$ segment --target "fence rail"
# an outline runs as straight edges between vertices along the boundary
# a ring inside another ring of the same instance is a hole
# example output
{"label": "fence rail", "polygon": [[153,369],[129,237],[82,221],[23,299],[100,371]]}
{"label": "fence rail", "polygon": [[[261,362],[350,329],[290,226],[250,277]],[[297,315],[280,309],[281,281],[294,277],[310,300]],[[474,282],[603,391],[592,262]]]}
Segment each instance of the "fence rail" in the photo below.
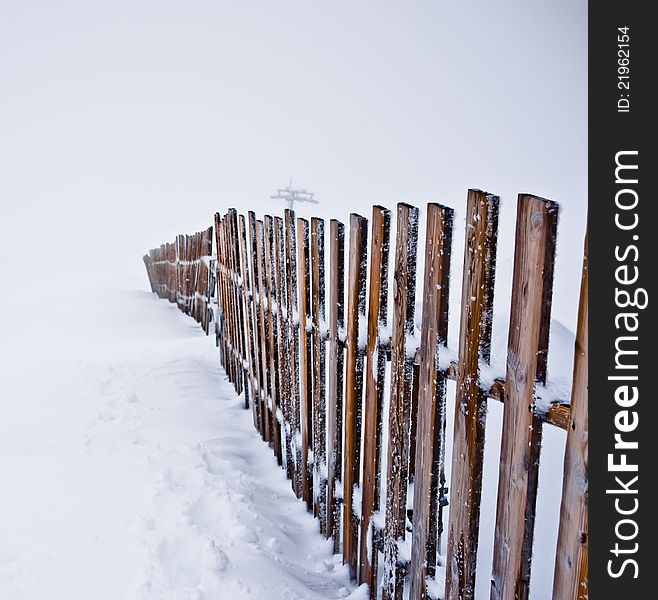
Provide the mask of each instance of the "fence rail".
{"label": "fence rail", "polygon": [[[286,209],[284,217],[238,215],[235,209],[215,215],[214,228],[162,245],[144,257],[152,290],[196,318],[208,334],[213,319],[221,363],[252,414],[254,424],[286,472],[295,494],[306,503],[357,582],[368,584],[372,599],[428,598],[427,580],[445,566],[445,599],[474,599],[477,561],[487,402],[493,399],[504,404],[490,598],[497,600],[527,599],[529,595],[534,527],[543,426],[547,424],[567,430],[564,478],[553,592],[553,599],[587,598],[587,245],[585,250],[571,399],[555,400],[546,411],[534,406],[537,389],[546,386],[558,205],[550,200],[522,194],[518,198],[506,375],[485,386],[481,372],[490,362],[499,198],[479,190],[468,190],[457,361],[447,361],[449,287],[454,210],[438,204],[427,205],[422,289],[417,283],[419,213],[416,207],[399,203],[396,213],[374,205],[371,220],[352,213],[347,231],[342,223],[331,220],[327,235],[321,218],[303,219]],[[449,379],[456,383],[454,431],[446,432],[446,389]],[[452,443],[451,482],[446,481],[446,444]],[[419,334],[414,313],[418,287],[422,309]],[[391,249],[391,218],[396,218],[395,249]],[[445,506],[450,507],[448,524],[443,523]]]}

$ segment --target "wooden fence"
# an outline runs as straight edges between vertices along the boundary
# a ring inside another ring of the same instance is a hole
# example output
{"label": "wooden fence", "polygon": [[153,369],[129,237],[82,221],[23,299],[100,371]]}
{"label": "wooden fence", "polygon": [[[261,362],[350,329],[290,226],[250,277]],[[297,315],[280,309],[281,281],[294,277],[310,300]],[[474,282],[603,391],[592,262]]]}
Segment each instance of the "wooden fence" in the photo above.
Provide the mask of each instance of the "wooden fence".
{"label": "wooden fence", "polygon": [[[395,600],[431,597],[426,585],[445,553],[445,599],[474,599],[478,542],[487,401],[504,402],[491,591],[492,600],[526,599],[529,594],[535,513],[543,426],[547,424],[567,430],[563,489],[553,591],[553,599],[587,598],[587,262],[585,250],[571,399],[553,402],[546,412],[535,408],[535,389],[546,384],[558,205],[530,194],[518,196],[506,377],[484,386],[480,372],[490,363],[499,198],[483,191],[468,190],[457,361],[448,360],[447,343],[453,209],[437,204],[427,204],[422,292],[417,282],[418,208],[400,203],[394,216],[385,207],[373,206],[368,249],[368,219],[352,213],[347,227],[332,219],[326,237],[324,220],[298,218],[288,209],[283,217],[240,215],[233,209],[214,218],[216,261],[209,274],[210,230],[151,251],[145,259],[153,291],[191,313],[208,328],[208,298],[216,287],[217,305],[215,328],[222,366],[252,412],[254,425],[287,473],[294,492],[318,519],[321,532],[330,539],[355,580],[369,585],[371,599]],[[453,436],[446,433],[446,381],[457,382]],[[420,334],[415,333],[417,287],[423,298]],[[445,457],[448,440],[452,443],[451,482],[446,481]],[[394,253],[389,253],[391,218],[397,219]],[[449,522],[443,526],[444,507],[449,506]]]}

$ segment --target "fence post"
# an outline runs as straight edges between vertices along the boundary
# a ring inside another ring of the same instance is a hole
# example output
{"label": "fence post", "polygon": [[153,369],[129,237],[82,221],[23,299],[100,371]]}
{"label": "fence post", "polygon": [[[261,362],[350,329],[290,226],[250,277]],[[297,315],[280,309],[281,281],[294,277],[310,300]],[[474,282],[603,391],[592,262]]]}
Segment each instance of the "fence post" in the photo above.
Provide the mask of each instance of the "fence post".
{"label": "fence post", "polygon": [[583,600],[588,599],[588,386],[588,293],[587,240],[586,238],[581,288],[575,352],[570,420],[568,428],[564,464],[563,487],[554,579],[553,600],[568,598]]}
{"label": "fence post", "polygon": [[359,484],[360,468],[361,414],[364,350],[360,333],[362,320],[365,320],[365,306],[368,220],[356,214],[351,214],[349,246],[347,316],[347,342],[345,384],[345,419],[343,529],[343,560],[348,566],[351,578],[356,578],[358,558],[358,520],[354,513],[354,490]]}
{"label": "fence post", "polygon": [[386,518],[384,540],[383,600],[402,600],[405,566],[400,562],[398,542],[404,539],[407,513],[407,498],[410,433],[410,412],[414,355],[416,348],[408,348],[408,339],[414,335],[417,237],[418,233],[418,209],[400,202],[397,209],[397,229],[393,297],[393,316],[391,350],[391,369]]}
{"label": "fence post", "polygon": [[329,316],[328,340],[329,344],[328,369],[327,419],[328,453],[328,484],[327,501],[328,505],[326,535],[333,538],[333,550],[335,554],[340,551],[341,495],[337,494],[337,487],[342,485],[342,434],[344,363],[344,345],[342,339],[345,325],[344,316],[344,225],[336,220],[331,220],[330,225]]}
{"label": "fence post", "polygon": [[546,264],[554,241],[551,229],[554,223],[555,203],[529,195],[519,195],[518,203],[513,280],[501,449],[491,593],[492,600],[511,600],[525,597],[529,583],[524,576],[524,548],[528,534],[526,523],[530,513],[534,521],[533,498],[533,471],[536,462],[533,457],[535,386],[538,370],[538,355],[543,346],[540,337],[546,296],[545,289],[547,268],[552,273],[551,265]]}
{"label": "fence post", "polygon": [[440,348],[447,343],[447,311],[449,288],[450,247],[453,216],[452,209],[436,204],[429,204],[427,208],[427,228],[425,258],[425,268],[418,390],[417,430],[413,509],[412,551],[410,568],[411,578],[410,598],[426,598],[426,580],[430,554],[435,564],[436,540],[432,538],[437,529],[431,527],[431,515],[436,509],[436,480],[440,469],[439,464],[443,456],[445,421],[445,380],[438,363]]}
{"label": "fence post", "polygon": [[458,375],[456,391],[450,498],[450,516],[446,571],[446,600],[470,600],[474,599],[478,540],[487,400],[486,392],[480,386],[480,360],[487,365],[490,361],[499,202],[499,197],[477,190],[468,190],[461,303]]}
{"label": "fence post", "polygon": [[370,590],[370,597],[374,599],[377,593],[376,582],[378,553],[377,536],[373,515],[379,508],[381,475],[380,470],[381,459],[382,411],[386,362],[386,350],[380,338],[380,326],[385,328],[387,321],[389,242],[390,236],[390,211],[380,206],[374,206],[373,210],[370,254],[370,265],[367,343],[365,353],[365,403],[364,414],[362,498],[360,525],[359,582],[368,583]]}

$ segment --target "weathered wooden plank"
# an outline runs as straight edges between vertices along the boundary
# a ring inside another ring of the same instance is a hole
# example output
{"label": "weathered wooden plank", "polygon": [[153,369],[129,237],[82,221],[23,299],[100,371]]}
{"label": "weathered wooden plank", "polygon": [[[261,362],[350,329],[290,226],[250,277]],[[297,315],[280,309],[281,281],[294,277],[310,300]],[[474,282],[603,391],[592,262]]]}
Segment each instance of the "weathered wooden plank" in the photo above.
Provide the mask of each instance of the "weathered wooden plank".
{"label": "weathered wooden plank", "polygon": [[309,511],[313,511],[313,477],[309,462],[309,458],[312,447],[312,386],[310,328],[311,323],[310,314],[309,236],[309,224],[306,219],[297,218],[297,233],[299,305],[299,381],[301,444],[301,465],[302,497],[306,503]]}
{"label": "weathered wooden plank", "polygon": [[298,498],[302,498],[302,463],[299,372],[299,318],[297,288],[297,260],[295,212],[286,208],[284,215],[285,238],[287,306],[289,318],[288,343],[289,361],[288,359],[293,429],[293,441],[296,467],[293,488]]}
{"label": "weathered wooden plank", "polygon": [[321,533],[325,533],[327,502],[326,419],[325,383],[326,333],[325,292],[324,239],[324,220],[312,217],[310,232],[311,290],[312,362],[312,390],[313,454],[313,513],[319,520]]}
{"label": "weathered wooden plank", "polygon": [[[528,600],[530,592],[530,582],[532,559],[532,553],[539,473],[540,456],[543,433],[543,419],[533,411],[530,457],[528,469],[528,489],[526,503],[525,528],[521,560],[521,569],[517,590],[518,600]],[[553,280],[558,218],[558,204],[547,200],[547,236],[544,248],[545,255],[544,260],[543,279],[537,360],[537,369],[535,379],[538,385],[546,385],[553,284]]]}
{"label": "weathered wooden plank", "polygon": [[[238,312],[236,309],[238,295],[236,289],[233,249],[232,248],[234,242],[232,221],[230,209],[224,219],[225,248],[227,265],[228,299],[228,315],[231,320],[231,348],[233,359],[234,378],[233,382],[237,393],[240,394],[241,375],[242,371],[240,341],[240,324]],[[188,255],[190,264],[192,256],[191,252]],[[190,269],[190,280],[192,277],[192,270]],[[190,300],[192,298],[190,289]]]}
{"label": "weathered wooden plank", "polygon": [[355,488],[359,485],[360,466],[361,416],[364,348],[361,339],[360,330],[365,319],[366,272],[367,258],[367,236],[368,220],[356,214],[351,214],[349,246],[346,347],[345,374],[345,397],[344,410],[345,416],[343,525],[343,560],[348,566],[351,578],[356,578],[358,558],[358,519],[355,514],[353,505]]}
{"label": "weathered wooden plank", "polygon": [[262,403],[261,407],[264,424],[264,438],[268,443],[272,441],[271,429],[272,419],[270,404],[271,395],[268,376],[269,356],[268,331],[266,308],[265,272],[264,253],[264,239],[263,222],[257,219],[256,224],[256,258],[258,265],[259,322],[259,335],[261,346],[261,377],[262,387],[261,391]]}
{"label": "weathered wooden plank", "polygon": [[342,338],[345,326],[344,313],[344,225],[336,220],[331,220],[329,247],[330,256],[329,279],[329,318],[328,339],[329,343],[328,368],[327,421],[328,452],[327,517],[326,536],[333,538],[335,554],[340,551],[341,494],[336,493],[338,487],[342,487],[343,393],[344,369],[344,346]]}
{"label": "weathered wooden plank", "polygon": [[[218,301],[220,308],[220,321],[218,328],[220,338],[220,342],[222,365],[231,383],[233,379],[233,374],[232,370],[233,362],[229,349],[230,345],[229,341],[230,335],[230,323],[227,312],[228,307],[227,300],[228,295],[226,277],[226,254],[224,246],[224,229],[222,219],[220,213],[215,213],[215,226],[216,242],[218,250],[217,275],[218,297]],[[184,313],[185,307],[185,274],[184,259],[185,255],[184,240],[183,236],[180,236],[180,254],[183,258],[181,268],[180,283],[181,309]]]}
{"label": "weathered wooden plank", "polygon": [[489,363],[490,359],[499,201],[499,197],[477,190],[468,190],[462,289],[459,346],[459,365],[457,379],[452,459],[451,504],[446,569],[446,599],[472,600],[474,596],[479,527],[487,396],[480,386],[480,362]]}
{"label": "weathered wooden plank", "polygon": [[278,315],[276,299],[274,259],[274,242],[273,219],[267,214],[264,218],[264,256],[266,284],[269,363],[269,377],[272,406],[271,411],[272,417],[271,428],[274,451],[278,466],[283,464],[283,458],[281,440],[281,424],[283,420],[283,415],[281,410],[280,379],[278,344]]}
{"label": "weathered wooden plank", "polygon": [[263,411],[264,401],[263,395],[265,394],[262,376],[262,367],[263,361],[260,322],[260,305],[259,276],[260,270],[257,258],[257,248],[256,217],[254,211],[248,212],[249,228],[249,247],[248,251],[251,268],[252,280],[252,304],[251,309],[253,313],[254,325],[253,333],[254,337],[254,352],[255,386],[257,389],[257,395],[254,399],[257,414],[258,424],[258,428],[263,439],[265,439],[265,415]]}
{"label": "weathered wooden plank", "polygon": [[435,562],[436,546],[436,528],[431,526],[431,514],[436,512],[436,490],[441,457],[443,453],[445,418],[445,381],[438,364],[440,347],[446,345],[447,329],[447,298],[449,291],[449,260],[453,214],[452,209],[436,204],[429,204],[427,208],[427,225],[420,353],[414,490],[412,548],[410,569],[411,579],[410,598],[426,598],[426,580],[430,553]]}
{"label": "weathered wooden plank", "polygon": [[234,208],[230,208],[227,215],[229,227],[229,243],[231,278],[233,292],[232,307],[234,315],[237,371],[238,371],[237,386],[238,394],[244,392],[245,402],[245,408],[249,408],[249,398],[247,390],[248,375],[244,333],[245,329],[245,316],[242,309],[240,281],[238,226],[237,212]]}
{"label": "weathered wooden plank", "polygon": [[377,205],[373,209],[370,251],[370,266],[367,335],[365,354],[365,402],[363,426],[364,430],[363,440],[362,497],[360,524],[359,583],[369,583],[371,598],[376,598],[377,590],[376,584],[378,551],[376,547],[376,533],[372,515],[379,509],[381,474],[380,468],[381,460],[382,414],[386,360],[386,351],[380,338],[380,327],[387,326],[388,273],[390,230],[390,210]]}
{"label": "weathered wooden plank", "polygon": [[554,203],[530,195],[519,195],[518,203],[514,266],[506,378],[506,399],[504,407],[491,591],[491,600],[512,600],[522,594],[523,547],[525,538],[533,439],[534,395],[540,345],[540,332],[543,308],[547,247],[552,243],[550,230]]}
{"label": "weathered wooden plank", "polygon": [[563,485],[553,590],[553,600],[573,599],[584,600],[588,599],[588,275],[587,240],[586,238],[575,350],[570,423],[568,428],[565,453]]}
{"label": "weathered wooden plank", "polygon": [[252,286],[251,288],[252,277],[249,268],[247,247],[246,224],[244,216],[240,214],[239,219],[239,237],[240,269],[242,280],[242,292],[243,308],[245,316],[245,329],[246,349],[248,365],[249,385],[251,392],[251,404],[254,427],[258,428],[258,415],[257,411],[258,401],[258,389],[256,379],[257,364],[255,359],[254,334],[254,315],[252,309]]}
{"label": "weathered wooden plank", "polygon": [[281,388],[281,406],[283,414],[283,424],[285,444],[286,469],[288,478],[293,482],[295,477],[295,460],[292,439],[293,424],[292,420],[290,368],[289,362],[290,358],[288,336],[290,315],[286,302],[286,293],[285,250],[283,220],[279,217],[274,217],[274,240],[275,284],[279,321],[278,353]]}
{"label": "weathered wooden plank", "polygon": [[397,215],[397,227],[393,298],[394,304],[391,347],[391,381],[389,417],[388,464],[386,516],[384,539],[384,559],[382,600],[401,600],[403,591],[403,570],[398,553],[398,543],[405,538],[409,454],[411,389],[415,348],[409,348],[408,339],[414,336],[417,238],[418,234],[418,209],[406,204],[398,204]]}

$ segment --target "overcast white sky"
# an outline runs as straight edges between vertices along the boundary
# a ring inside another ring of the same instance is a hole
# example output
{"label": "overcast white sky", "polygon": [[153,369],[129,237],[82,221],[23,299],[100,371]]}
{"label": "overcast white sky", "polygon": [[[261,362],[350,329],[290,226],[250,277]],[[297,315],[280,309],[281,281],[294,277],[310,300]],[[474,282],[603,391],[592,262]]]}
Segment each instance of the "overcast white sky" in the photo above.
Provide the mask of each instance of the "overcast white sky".
{"label": "overcast white sky", "polygon": [[127,262],[122,268],[145,282],[139,258],[142,251],[178,233],[207,226],[211,213],[232,206],[267,209],[269,195],[290,178],[316,192],[326,216],[342,216],[350,209],[369,215],[372,202],[392,206],[400,199],[421,206],[436,200],[462,210],[467,187],[485,188],[503,197],[504,219],[513,219],[516,193],[525,191],[552,198],[562,203],[561,248],[579,249],[560,258],[569,278],[578,280],[586,202],[586,2],[537,0],[441,2],[428,0],[407,2],[278,0],[270,1],[65,0],[61,1],[0,0],[0,267],[23,253],[42,253],[70,244],[100,256],[113,251]]}

